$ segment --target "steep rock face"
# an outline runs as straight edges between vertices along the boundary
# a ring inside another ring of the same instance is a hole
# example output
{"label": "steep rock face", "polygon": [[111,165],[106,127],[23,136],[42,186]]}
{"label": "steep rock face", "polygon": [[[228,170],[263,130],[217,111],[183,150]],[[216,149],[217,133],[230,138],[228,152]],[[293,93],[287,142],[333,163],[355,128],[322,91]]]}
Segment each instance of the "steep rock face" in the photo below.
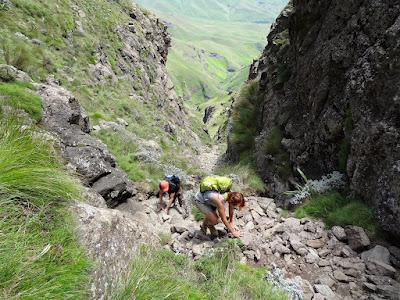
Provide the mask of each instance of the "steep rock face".
{"label": "steep rock face", "polygon": [[[293,167],[299,167],[310,177],[318,177],[338,169],[347,174],[353,192],[373,206],[384,229],[400,238],[400,40],[400,1],[376,0],[355,1],[329,0],[317,1],[293,0],[279,16],[268,37],[268,44],[259,60],[255,61],[251,67],[249,79],[259,80],[259,95],[264,99],[257,126],[259,134],[256,138],[256,157],[258,169],[268,184],[273,195],[277,195],[288,189],[288,183],[293,175]],[[227,151],[230,156],[236,156],[232,143]],[[286,169],[281,166],[291,166]]]}

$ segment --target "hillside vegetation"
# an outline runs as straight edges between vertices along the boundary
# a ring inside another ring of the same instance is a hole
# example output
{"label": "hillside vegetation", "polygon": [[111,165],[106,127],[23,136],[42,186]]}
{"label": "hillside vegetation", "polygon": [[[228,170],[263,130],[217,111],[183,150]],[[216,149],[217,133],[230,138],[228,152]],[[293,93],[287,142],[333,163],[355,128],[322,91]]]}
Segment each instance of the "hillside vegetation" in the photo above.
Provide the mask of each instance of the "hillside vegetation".
{"label": "hillside vegetation", "polygon": [[0,251],[0,299],[78,299],[87,294],[89,278],[89,261],[83,251],[78,245],[74,232],[73,221],[66,207],[69,202],[80,199],[80,187],[67,173],[55,153],[49,138],[41,132],[33,125],[29,128],[21,126],[30,118],[38,121],[42,112],[40,98],[34,95],[33,86],[25,82],[0,83]]}

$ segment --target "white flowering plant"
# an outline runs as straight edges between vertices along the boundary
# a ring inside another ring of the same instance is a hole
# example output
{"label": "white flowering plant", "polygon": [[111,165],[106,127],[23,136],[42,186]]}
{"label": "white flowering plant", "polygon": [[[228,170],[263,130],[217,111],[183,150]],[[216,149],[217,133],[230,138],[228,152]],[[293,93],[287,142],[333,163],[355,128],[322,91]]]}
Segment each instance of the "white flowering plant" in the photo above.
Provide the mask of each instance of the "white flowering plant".
{"label": "white flowering plant", "polygon": [[331,190],[340,189],[345,186],[345,175],[337,171],[335,171],[322,177],[321,179],[317,180],[309,180],[303,172],[297,167],[297,171],[300,175],[305,183],[304,185],[296,184],[296,190],[290,191],[285,192],[284,194],[291,197],[289,200],[290,204],[294,205],[298,205],[302,203],[314,193],[320,194],[325,193]]}

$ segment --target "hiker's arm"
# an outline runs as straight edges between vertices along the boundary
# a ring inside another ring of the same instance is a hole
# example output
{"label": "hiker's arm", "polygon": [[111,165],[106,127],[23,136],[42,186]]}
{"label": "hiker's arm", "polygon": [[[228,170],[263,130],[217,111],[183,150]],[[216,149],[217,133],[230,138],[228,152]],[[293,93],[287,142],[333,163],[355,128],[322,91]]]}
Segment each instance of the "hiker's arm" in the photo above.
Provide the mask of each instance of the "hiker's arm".
{"label": "hiker's arm", "polygon": [[168,213],[166,214],[168,214],[171,207],[175,200],[175,193],[171,193],[170,195],[169,193],[169,201],[166,212]]}
{"label": "hiker's arm", "polygon": [[217,207],[218,213],[222,221],[226,227],[232,234],[234,237],[238,237],[240,236],[240,232],[235,230],[230,222],[228,222],[225,212],[225,208],[224,204],[219,201],[217,203]]}

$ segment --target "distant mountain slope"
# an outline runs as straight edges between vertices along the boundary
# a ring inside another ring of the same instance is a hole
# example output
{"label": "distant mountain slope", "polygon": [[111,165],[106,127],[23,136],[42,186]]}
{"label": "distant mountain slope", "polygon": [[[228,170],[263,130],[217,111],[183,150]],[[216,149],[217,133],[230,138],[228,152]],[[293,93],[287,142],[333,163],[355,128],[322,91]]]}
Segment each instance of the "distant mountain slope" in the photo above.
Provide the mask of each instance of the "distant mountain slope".
{"label": "distant mountain slope", "polygon": [[[155,0],[136,0],[141,6],[154,12],[166,22],[172,35],[172,46],[167,66],[176,88],[177,93],[181,96],[191,105],[200,106],[200,110],[209,105],[217,105],[223,112],[229,98],[228,93],[238,90],[245,79],[247,71],[253,59],[259,56],[266,43],[266,35],[270,24],[278,15],[288,0],[200,0]],[[217,130],[221,120],[211,120],[207,123],[212,136]],[[216,117],[221,115],[215,113]]]}
{"label": "distant mountain slope", "polygon": [[276,0],[193,0],[160,0],[156,1],[150,0],[138,0],[137,2],[150,9],[160,11],[158,12],[171,13],[177,15],[202,19],[236,22],[271,23],[279,13],[282,7],[288,1]]}

